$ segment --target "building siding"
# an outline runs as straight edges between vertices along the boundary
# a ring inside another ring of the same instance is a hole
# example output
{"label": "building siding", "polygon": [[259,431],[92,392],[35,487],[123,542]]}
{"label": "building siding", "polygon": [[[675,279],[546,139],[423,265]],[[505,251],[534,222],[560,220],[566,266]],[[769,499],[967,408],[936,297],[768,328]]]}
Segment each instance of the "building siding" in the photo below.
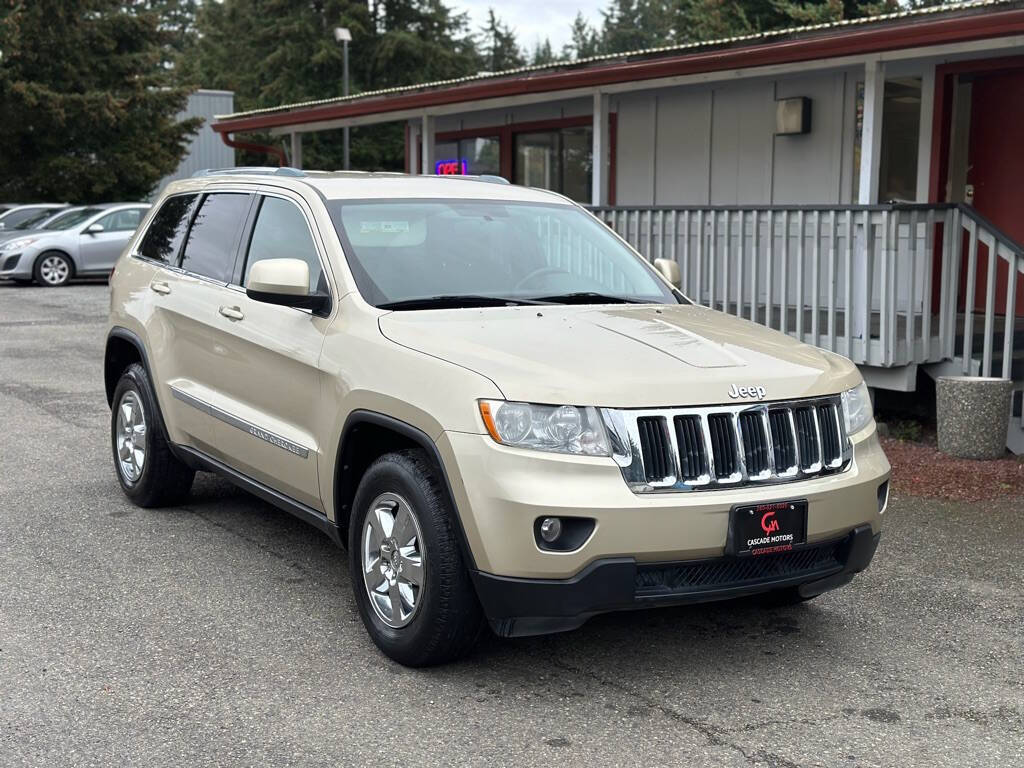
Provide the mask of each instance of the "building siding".
{"label": "building siding", "polygon": [[200,89],[190,95],[186,107],[177,117],[180,120],[196,117],[203,118],[204,122],[190,143],[188,152],[175,172],[162,179],[154,190],[152,198],[156,197],[170,181],[191,177],[198,169],[235,167],[234,150],[223,143],[219,135],[214,132],[210,126],[215,115],[231,114],[234,110],[233,91],[208,90]]}
{"label": "building siding", "polygon": [[[717,85],[670,88],[620,96],[612,105],[618,116],[616,198],[618,205],[698,205],[817,204],[850,202],[856,73],[831,71],[776,79],[762,78]],[[775,136],[775,99],[806,95],[812,102],[812,126],[809,135]]]}

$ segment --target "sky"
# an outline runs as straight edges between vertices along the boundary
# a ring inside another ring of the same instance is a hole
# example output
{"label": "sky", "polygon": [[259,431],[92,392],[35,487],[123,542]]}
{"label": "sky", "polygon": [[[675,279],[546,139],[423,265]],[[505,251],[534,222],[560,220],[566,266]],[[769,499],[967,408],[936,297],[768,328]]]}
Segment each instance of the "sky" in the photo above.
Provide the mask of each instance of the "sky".
{"label": "sky", "polygon": [[489,8],[493,7],[501,20],[515,30],[519,44],[531,51],[538,40],[549,38],[554,51],[558,53],[570,37],[570,25],[580,10],[593,26],[601,22],[600,10],[607,6],[607,0],[507,0],[503,3],[495,0],[453,0],[449,5],[455,9],[469,13],[471,26],[475,32],[484,24]]}

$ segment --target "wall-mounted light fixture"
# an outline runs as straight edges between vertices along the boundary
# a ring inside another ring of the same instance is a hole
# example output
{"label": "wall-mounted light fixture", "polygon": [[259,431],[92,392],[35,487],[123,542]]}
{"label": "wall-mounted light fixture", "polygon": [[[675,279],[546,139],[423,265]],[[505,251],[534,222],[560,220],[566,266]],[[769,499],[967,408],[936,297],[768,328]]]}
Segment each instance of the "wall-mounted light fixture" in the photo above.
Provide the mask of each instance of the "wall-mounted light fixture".
{"label": "wall-mounted light fixture", "polygon": [[804,97],[782,99],[777,101],[776,122],[776,135],[795,135],[811,133],[811,99]]}

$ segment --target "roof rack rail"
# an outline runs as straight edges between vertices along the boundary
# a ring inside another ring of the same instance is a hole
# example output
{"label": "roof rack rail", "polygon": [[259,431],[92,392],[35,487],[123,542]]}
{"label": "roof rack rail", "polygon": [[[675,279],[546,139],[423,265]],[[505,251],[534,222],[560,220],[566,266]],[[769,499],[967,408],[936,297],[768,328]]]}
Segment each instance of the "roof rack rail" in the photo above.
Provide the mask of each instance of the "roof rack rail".
{"label": "roof rack rail", "polygon": [[262,167],[241,167],[201,169],[192,174],[192,178],[195,178],[218,175],[270,175],[294,177],[302,177],[306,174],[300,169],[289,167],[275,167],[266,166]]}

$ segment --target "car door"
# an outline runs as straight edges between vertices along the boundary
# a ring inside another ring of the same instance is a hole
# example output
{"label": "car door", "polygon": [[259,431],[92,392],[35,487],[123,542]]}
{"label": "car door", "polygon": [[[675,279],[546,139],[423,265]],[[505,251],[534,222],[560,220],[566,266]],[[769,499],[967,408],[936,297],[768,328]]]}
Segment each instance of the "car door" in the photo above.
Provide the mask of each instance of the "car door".
{"label": "car door", "polygon": [[141,239],[134,255],[143,265],[147,273],[148,285],[129,299],[138,305],[132,314],[142,319],[144,336],[152,368],[151,375],[165,423],[174,442],[203,450],[211,443],[213,432],[213,423],[210,415],[194,405],[202,402],[203,391],[199,373],[210,359],[207,336],[191,319],[216,297],[204,296],[205,284],[194,286],[198,281],[186,277],[178,266],[182,247],[201,195],[189,193],[169,196],[153,217]]}
{"label": "car door", "polygon": [[240,259],[231,285],[221,288],[213,339],[222,352],[211,370],[219,411],[214,438],[215,457],[230,467],[318,511],[324,510],[319,491],[318,464],[321,447],[317,442],[318,426],[324,417],[318,364],[329,319],[305,310],[259,302],[248,298],[242,285],[253,262],[270,258],[301,258],[310,265],[311,285],[329,291],[329,279],[324,268],[323,247],[307,205],[297,196],[270,192],[259,195],[241,242]]}
{"label": "car door", "polygon": [[115,210],[92,222],[81,230],[79,237],[79,272],[97,273],[110,272],[137,228],[147,208],[141,206]]}

